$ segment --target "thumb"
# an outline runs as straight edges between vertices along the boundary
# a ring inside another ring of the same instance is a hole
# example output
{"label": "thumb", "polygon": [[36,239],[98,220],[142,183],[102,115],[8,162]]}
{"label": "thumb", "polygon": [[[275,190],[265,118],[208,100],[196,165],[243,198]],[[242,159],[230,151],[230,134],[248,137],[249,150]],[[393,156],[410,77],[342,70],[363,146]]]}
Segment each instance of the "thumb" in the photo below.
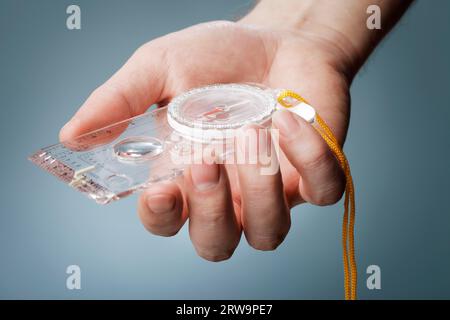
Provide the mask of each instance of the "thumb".
{"label": "thumb", "polygon": [[60,131],[60,140],[64,141],[75,138],[80,135],[109,125],[122,120],[141,114],[151,105],[163,99],[164,85],[167,74],[164,56],[165,49],[160,46],[156,46],[152,41],[137,50],[124,65],[106,82],[95,90],[89,97],[72,118]]}
{"label": "thumb", "polygon": [[274,128],[279,129],[280,137],[280,146],[290,162],[297,170],[300,175],[299,191],[303,199],[313,204],[320,205],[329,205],[338,201],[342,196],[345,186],[345,178],[337,160],[321,137],[311,125],[301,118],[286,110],[280,110],[275,113],[272,119]]}

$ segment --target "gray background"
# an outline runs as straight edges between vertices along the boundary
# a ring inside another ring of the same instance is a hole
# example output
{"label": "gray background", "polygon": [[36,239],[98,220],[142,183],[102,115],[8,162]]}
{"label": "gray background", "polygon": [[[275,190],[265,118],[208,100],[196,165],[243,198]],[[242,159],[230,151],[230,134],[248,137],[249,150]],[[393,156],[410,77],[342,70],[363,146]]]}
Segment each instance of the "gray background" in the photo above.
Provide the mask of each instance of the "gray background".
{"label": "gray background", "polygon": [[[293,226],[285,242],[277,251],[266,253],[253,250],[242,240],[232,260],[220,263],[210,263],[197,257],[190,243],[186,227],[174,238],[160,238],[146,233],[135,213],[135,196],[107,206],[99,206],[35,167],[25,159],[35,149],[57,141],[57,133],[93,89],[107,79],[139,45],[155,37],[198,22],[216,19],[233,19],[246,11],[250,1],[239,0],[165,1],[2,1],[0,5],[0,122],[1,156],[0,233],[0,298],[339,298],[343,296],[340,240],[342,203],[325,209],[303,204],[292,212]],[[450,171],[449,167],[450,101],[450,1],[436,0],[418,2],[375,53],[356,79],[352,88],[353,102],[352,121],[346,146],[357,188],[357,248],[360,273],[360,297],[369,299],[392,298],[450,298]],[[68,31],[65,26],[65,8],[72,3],[80,4],[82,11],[82,31]],[[382,291],[368,291],[365,286],[365,268],[375,263],[382,268]],[[75,263],[82,268],[82,290],[68,291],[65,286],[65,268]]]}

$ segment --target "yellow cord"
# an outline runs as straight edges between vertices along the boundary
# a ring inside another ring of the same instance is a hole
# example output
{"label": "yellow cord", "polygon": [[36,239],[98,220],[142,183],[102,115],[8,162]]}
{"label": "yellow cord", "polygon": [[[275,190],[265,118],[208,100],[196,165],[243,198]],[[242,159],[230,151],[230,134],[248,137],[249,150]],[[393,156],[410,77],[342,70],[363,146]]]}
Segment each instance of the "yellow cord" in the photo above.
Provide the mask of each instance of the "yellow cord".
{"label": "yellow cord", "polygon": [[[345,300],[356,300],[357,296],[357,269],[355,257],[354,240],[355,210],[355,205],[354,186],[349,164],[347,159],[339,143],[330,128],[322,118],[316,112],[315,121],[318,125],[314,127],[325,141],[337,159],[346,177],[346,183],[342,232],[343,263],[344,267],[344,278]],[[287,108],[294,107],[292,103],[286,101],[287,96],[301,102],[307,103],[303,97],[293,91],[285,90],[279,94],[277,99],[280,104]]]}

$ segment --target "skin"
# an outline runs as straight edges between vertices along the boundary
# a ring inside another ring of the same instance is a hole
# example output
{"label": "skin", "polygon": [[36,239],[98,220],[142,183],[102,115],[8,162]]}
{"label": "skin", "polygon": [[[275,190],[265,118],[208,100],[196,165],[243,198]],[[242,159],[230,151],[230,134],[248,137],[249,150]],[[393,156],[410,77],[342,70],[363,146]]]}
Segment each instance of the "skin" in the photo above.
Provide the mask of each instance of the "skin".
{"label": "skin", "polygon": [[[347,25],[339,29],[329,27],[319,19],[304,19],[305,15],[322,17],[336,13],[328,8],[332,2],[314,1],[295,2],[291,0],[284,0],[276,3],[286,10],[277,10],[283,14],[296,6],[303,14],[292,20],[274,13],[272,1],[262,1],[252,12],[237,23],[222,21],[200,24],[151,41],[139,48],[122,68],[92,94],[60,133],[60,140],[68,140],[81,134],[142,113],[153,103],[163,103],[188,89],[215,83],[230,83],[249,82],[260,83],[273,88],[288,88],[300,93],[309,101],[330,126],[342,145],[344,141],[349,123],[350,102],[349,87],[356,71],[382,36],[362,35],[355,45],[345,33],[352,29]],[[138,212],[143,225],[153,234],[164,236],[174,236],[188,219],[191,240],[198,254],[207,260],[220,261],[231,257],[240,240],[243,231],[250,246],[260,250],[273,250],[280,245],[290,229],[290,208],[305,201],[317,205],[332,205],[342,197],[345,181],[338,164],[325,143],[311,125],[287,111],[278,111],[273,117],[273,126],[280,130],[280,170],[274,175],[259,175],[259,165],[228,166],[213,164],[193,165],[186,171],[182,182],[167,182],[153,186],[139,195]],[[348,0],[357,10],[363,1]],[[400,8],[390,7],[380,0],[388,11],[399,12]],[[402,14],[392,15],[391,21],[397,19]],[[365,11],[357,17],[366,17]]]}

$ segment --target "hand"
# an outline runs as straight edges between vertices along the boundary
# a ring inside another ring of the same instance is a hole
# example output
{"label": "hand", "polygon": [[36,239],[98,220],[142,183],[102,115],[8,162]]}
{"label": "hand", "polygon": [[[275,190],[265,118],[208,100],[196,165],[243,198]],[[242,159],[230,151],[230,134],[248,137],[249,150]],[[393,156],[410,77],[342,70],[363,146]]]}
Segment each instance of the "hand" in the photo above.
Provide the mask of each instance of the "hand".
{"label": "hand", "polygon": [[[61,131],[60,139],[65,140],[107,125],[142,113],[153,103],[162,103],[191,88],[217,83],[257,82],[275,88],[288,88],[301,93],[328,123],[342,144],[345,138],[349,117],[349,84],[351,77],[347,54],[335,43],[309,30],[280,30],[251,27],[240,23],[213,22],[195,26],[154,40],[142,46],[114,76],[93,92],[81,108]],[[344,178],[337,162],[322,139],[308,123],[286,111],[275,113],[272,124],[280,130],[280,144],[283,152],[280,156],[281,170],[273,175],[259,175],[257,165],[246,165],[226,168],[222,165],[194,165],[186,172],[183,183],[170,182],[156,185],[142,193],[139,198],[138,211],[144,226],[155,235],[169,236],[176,234],[188,218],[191,239],[199,255],[208,260],[217,261],[230,258],[238,243],[243,230],[251,247],[262,250],[273,250],[283,241],[290,227],[290,208],[305,201],[318,205],[331,205],[341,198],[344,188]]]}

